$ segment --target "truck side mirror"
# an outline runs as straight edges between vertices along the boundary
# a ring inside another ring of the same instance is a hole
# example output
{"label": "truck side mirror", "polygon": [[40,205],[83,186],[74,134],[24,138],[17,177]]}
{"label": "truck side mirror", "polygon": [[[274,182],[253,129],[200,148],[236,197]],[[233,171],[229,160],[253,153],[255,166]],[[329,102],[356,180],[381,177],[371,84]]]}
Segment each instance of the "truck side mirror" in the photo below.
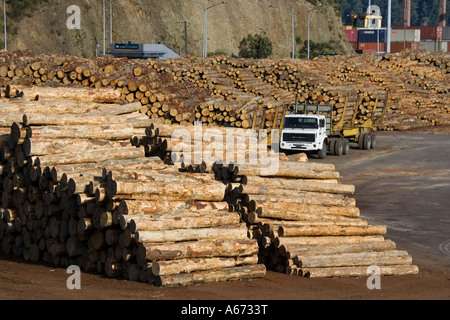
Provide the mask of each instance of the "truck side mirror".
{"label": "truck side mirror", "polygon": [[325,120],[323,119],[322,118],[319,122],[320,127],[323,128],[325,127]]}

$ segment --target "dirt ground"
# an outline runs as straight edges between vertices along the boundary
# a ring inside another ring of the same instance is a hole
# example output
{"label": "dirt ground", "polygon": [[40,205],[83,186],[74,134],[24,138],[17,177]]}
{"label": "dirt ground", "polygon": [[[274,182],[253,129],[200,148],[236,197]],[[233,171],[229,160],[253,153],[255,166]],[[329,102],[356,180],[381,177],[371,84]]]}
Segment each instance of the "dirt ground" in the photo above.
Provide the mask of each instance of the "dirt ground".
{"label": "dirt ground", "polygon": [[[355,184],[357,205],[361,210],[361,216],[372,224],[386,224],[388,229],[386,238],[395,241],[398,249],[407,251],[413,258],[413,263],[419,266],[419,274],[410,276],[386,276],[381,278],[380,289],[368,289],[366,277],[311,279],[277,273],[268,271],[266,277],[255,280],[205,284],[186,287],[162,288],[147,284],[107,278],[101,275],[81,273],[81,290],[69,290],[65,283],[70,276],[65,269],[47,265],[29,263],[10,257],[0,256],[0,300],[7,300],[150,300],[163,302],[169,300],[176,301],[213,300],[249,300],[255,303],[260,300],[271,301],[315,300],[450,300],[450,160],[450,132],[416,132],[383,132],[378,134],[376,149],[367,151],[352,148],[349,155],[338,157],[328,156],[325,160],[314,159],[310,161],[323,161],[334,163],[341,176],[341,183]],[[172,312],[179,313],[179,304]]]}

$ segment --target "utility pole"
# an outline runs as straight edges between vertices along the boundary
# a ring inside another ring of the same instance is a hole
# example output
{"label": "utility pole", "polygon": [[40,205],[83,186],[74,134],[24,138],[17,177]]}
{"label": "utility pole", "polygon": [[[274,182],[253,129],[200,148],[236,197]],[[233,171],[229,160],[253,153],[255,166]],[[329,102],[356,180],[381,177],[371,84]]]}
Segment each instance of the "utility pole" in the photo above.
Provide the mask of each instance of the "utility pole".
{"label": "utility pole", "polygon": [[103,15],[102,13],[103,19],[103,55],[107,54],[106,53],[106,27],[105,10],[105,0],[102,0],[102,7]]}
{"label": "utility pole", "polygon": [[215,4],[208,7],[208,4],[194,0],[190,0],[193,2],[200,4],[204,6],[204,23],[203,30],[203,53],[202,55],[204,58],[207,57],[207,10],[212,8],[221,4],[225,4],[226,2],[225,0]]}
{"label": "utility pole", "polygon": [[187,25],[188,27],[188,21],[185,21],[177,20],[177,23],[183,23],[184,25],[185,41],[185,50],[184,55],[188,55],[188,30]]}
{"label": "utility pole", "polygon": [[6,51],[7,47],[7,35],[6,18],[6,4],[7,0],[4,0],[3,3],[4,23],[4,48]]}

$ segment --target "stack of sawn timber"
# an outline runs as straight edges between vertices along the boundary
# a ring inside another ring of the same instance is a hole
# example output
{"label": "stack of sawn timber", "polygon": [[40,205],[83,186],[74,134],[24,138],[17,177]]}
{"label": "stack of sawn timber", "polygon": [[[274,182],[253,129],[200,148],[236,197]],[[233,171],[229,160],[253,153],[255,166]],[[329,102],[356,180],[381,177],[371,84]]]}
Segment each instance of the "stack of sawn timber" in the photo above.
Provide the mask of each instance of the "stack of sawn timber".
{"label": "stack of sawn timber", "polygon": [[[1,185],[0,236],[2,253],[15,255],[33,261],[42,261],[60,266],[79,265],[83,270],[103,273],[110,277],[117,277],[163,285],[184,285],[206,282],[254,278],[265,276],[265,266],[258,263],[257,242],[248,238],[247,229],[236,212],[231,212],[227,203],[223,201],[226,186],[215,180],[212,175],[193,175],[178,172],[177,167],[164,165],[158,157],[148,157],[146,150],[132,145],[133,138],[144,135],[146,127],[155,122],[141,114],[119,112],[120,107],[127,109],[130,105],[106,107],[79,114],[51,114],[43,106],[40,113],[36,102],[32,102],[35,113],[22,115],[21,119],[10,118],[9,133],[2,129],[1,150]],[[109,111],[122,115],[103,117],[99,113]]]}
{"label": "stack of sawn timber", "polygon": [[418,267],[412,264],[412,258],[406,251],[397,250],[394,242],[384,238],[386,227],[378,225],[372,226],[359,217],[360,213],[353,198],[348,197],[355,193],[354,185],[339,184],[339,174],[331,164],[310,163],[305,156],[301,162],[281,162],[277,173],[267,173],[263,167],[228,165],[217,170],[220,179],[228,183],[228,197],[246,222],[254,238],[258,240],[260,248],[260,256],[268,269],[302,276],[311,277],[368,276],[368,266],[377,265],[382,275],[401,275],[418,273]]}

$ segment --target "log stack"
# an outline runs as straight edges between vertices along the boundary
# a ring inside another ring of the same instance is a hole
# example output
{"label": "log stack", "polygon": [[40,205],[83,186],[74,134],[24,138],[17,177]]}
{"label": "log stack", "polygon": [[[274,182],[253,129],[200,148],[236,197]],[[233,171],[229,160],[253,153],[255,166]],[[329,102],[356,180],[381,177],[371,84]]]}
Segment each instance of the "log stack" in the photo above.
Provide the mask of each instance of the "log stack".
{"label": "log stack", "polygon": [[253,239],[257,239],[260,247],[260,257],[268,269],[289,274],[311,277],[365,276],[370,274],[367,268],[373,265],[379,266],[380,274],[388,275],[418,274],[418,267],[412,264],[412,258],[407,252],[397,249],[394,242],[384,238],[386,226],[370,225],[360,217],[360,212],[351,196],[355,191],[354,186],[339,184],[339,175],[332,164],[309,163],[304,156],[300,162],[280,162],[279,171],[269,172],[263,167],[230,165],[216,168],[221,180],[228,183],[228,198],[247,224]]}
{"label": "log stack", "polygon": [[[237,164],[237,159],[227,161],[222,158],[213,158],[200,169],[182,162],[180,167],[189,172],[206,172],[213,171],[215,179],[227,185],[225,199],[231,209],[236,211],[247,226],[251,238],[258,241],[259,249],[259,258],[268,269],[289,274],[297,274],[309,277],[366,276],[370,265],[379,265],[382,274],[388,275],[414,274],[418,272],[417,266],[413,265],[411,256],[407,252],[396,249],[395,243],[384,238],[387,226],[372,226],[360,218],[356,202],[351,196],[355,191],[354,185],[344,185],[339,183],[339,174],[331,164],[309,163],[305,154],[298,157],[298,162],[291,161],[281,153],[276,155],[278,161],[271,162],[276,168],[271,168],[258,157],[264,156],[265,161],[271,154],[263,154],[247,149],[248,145],[243,145],[239,152],[259,159],[256,165],[248,165],[250,157]],[[151,138],[163,137],[174,134],[174,128],[161,124],[154,124],[146,130]],[[231,129],[230,136],[249,138],[243,130]],[[209,141],[199,140],[200,150],[211,149]],[[195,126],[184,128],[189,138],[194,139]],[[200,134],[217,132],[216,128],[200,127]],[[181,142],[171,141],[172,151],[187,140]]]}
{"label": "log stack", "polygon": [[155,122],[139,112],[130,104],[88,109],[83,115],[65,113],[49,114],[44,106],[39,114],[36,102],[27,102],[35,106],[34,113],[22,114],[22,121],[12,117],[9,132],[4,134],[1,151],[1,165],[0,248],[2,252],[33,261],[40,261],[60,266],[78,265],[86,272],[97,272],[112,277],[152,283],[161,286],[186,285],[208,282],[257,278],[265,275],[265,265],[258,263],[258,242],[248,238],[246,226],[224,200],[226,185],[214,180],[213,174],[201,174],[179,173],[177,167],[165,165],[158,157],[150,157],[141,143],[138,147],[133,145],[134,138],[145,134],[145,129]]}
{"label": "log stack", "polygon": [[8,84],[15,85],[59,86],[82,86],[88,88],[116,88],[122,102],[130,103],[138,102],[142,104],[141,112],[153,119],[163,119],[166,124],[192,124],[196,119],[211,126],[231,126],[247,128],[274,128],[273,117],[276,109],[285,110],[298,98],[299,102],[315,104],[332,104],[335,108],[334,123],[342,118],[346,98],[351,109],[357,112],[348,111],[354,125],[360,125],[370,118],[375,102],[378,110],[387,105],[384,124],[380,123],[375,127],[380,130],[405,130],[416,127],[447,125],[450,121],[448,108],[449,104],[449,59],[448,54],[438,52],[414,51],[382,55],[324,56],[309,60],[296,59],[268,60],[237,59],[221,56],[207,58],[185,57],[161,61],[155,60],[131,60],[109,56],[82,58],[66,56],[37,56],[28,51],[1,51],[0,85],[4,87]]}

